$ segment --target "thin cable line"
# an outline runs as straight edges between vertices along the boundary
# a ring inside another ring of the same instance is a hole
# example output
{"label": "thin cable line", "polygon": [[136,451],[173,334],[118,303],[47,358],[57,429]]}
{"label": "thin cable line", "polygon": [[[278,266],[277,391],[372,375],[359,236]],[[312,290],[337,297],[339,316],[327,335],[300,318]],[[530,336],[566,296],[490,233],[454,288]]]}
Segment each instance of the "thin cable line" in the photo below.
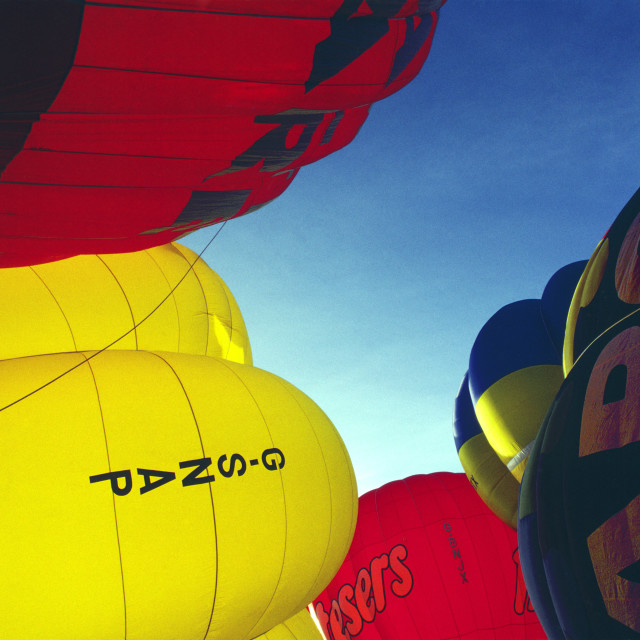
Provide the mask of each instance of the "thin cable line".
{"label": "thin cable line", "polygon": [[191,264],[183,276],[162,300],[144,317],[123,334],[99,350],[85,357],[85,359],[28,393],[4,406],[0,407],[0,412],[9,408],[31,396],[62,378],[110,348],[135,330],[153,314],[172,296],[177,288],[193,269],[195,265],[209,247],[217,237],[228,220],[224,220],[216,232]]}

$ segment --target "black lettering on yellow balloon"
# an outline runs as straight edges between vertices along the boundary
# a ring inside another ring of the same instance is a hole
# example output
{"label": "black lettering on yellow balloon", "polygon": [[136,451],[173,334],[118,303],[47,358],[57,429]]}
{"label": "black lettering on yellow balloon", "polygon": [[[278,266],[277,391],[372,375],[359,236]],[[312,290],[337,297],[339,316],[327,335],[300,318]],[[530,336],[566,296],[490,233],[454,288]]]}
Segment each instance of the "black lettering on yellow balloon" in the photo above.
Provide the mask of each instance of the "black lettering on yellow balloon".
{"label": "black lettering on yellow balloon", "polygon": [[[165,484],[175,479],[176,477],[175,473],[170,471],[155,470],[149,469],[138,468],[136,472],[144,478],[144,486],[140,488],[140,494],[144,494]],[[151,480],[152,477],[157,479]]]}
{"label": "black lettering on yellow balloon", "polygon": [[280,449],[274,448],[270,448],[263,451],[262,456],[262,462],[265,467],[270,470],[282,469],[285,463],[284,455]]}
{"label": "black lettering on yellow balloon", "polygon": [[183,487],[213,482],[215,479],[215,475],[210,475],[200,476],[206,470],[212,461],[210,457],[202,458],[180,462],[179,465],[180,469],[195,467],[193,471],[188,474],[182,481]]}
{"label": "black lettering on yellow balloon", "polygon": [[241,476],[246,472],[247,466],[244,458],[239,454],[235,453],[231,455],[228,468],[225,468],[224,464],[227,459],[227,455],[222,455],[218,460],[218,469],[221,474],[222,475],[227,478],[232,477],[236,470],[236,464],[240,465],[237,471],[237,476]]}
{"label": "black lettering on yellow balloon", "polygon": [[[89,478],[90,483],[93,483],[105,481],[110,481],[111,489],[115,495],[123,496],[128,494],[131,490],[133,485],[131,472],[127,469],[122,471],[112,472],[94,475]],[[119,480],[124,480],[124,486],[120,487]]]}

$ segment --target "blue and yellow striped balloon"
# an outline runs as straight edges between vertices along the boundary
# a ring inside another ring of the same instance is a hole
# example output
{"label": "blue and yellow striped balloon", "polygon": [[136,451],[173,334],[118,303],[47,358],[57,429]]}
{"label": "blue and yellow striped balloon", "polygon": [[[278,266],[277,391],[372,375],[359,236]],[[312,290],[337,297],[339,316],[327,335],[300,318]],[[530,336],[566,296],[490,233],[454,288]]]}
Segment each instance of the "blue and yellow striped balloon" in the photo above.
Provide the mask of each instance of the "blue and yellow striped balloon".
{"label": "blue and yellow striped balloon", "polygon": [[586,264],[582,261],[562,267],[548,282],[540,299],[525,299],[506,305],[493,315],[480,331],[471,350],[468,373],[456,399],[454,414],[454,432],[459,456],[469,478],[485,501],[502,520],[515,527],[519,484],[530,452],[543,419],[563,380],[562,351],[567,314],[575,288]]}

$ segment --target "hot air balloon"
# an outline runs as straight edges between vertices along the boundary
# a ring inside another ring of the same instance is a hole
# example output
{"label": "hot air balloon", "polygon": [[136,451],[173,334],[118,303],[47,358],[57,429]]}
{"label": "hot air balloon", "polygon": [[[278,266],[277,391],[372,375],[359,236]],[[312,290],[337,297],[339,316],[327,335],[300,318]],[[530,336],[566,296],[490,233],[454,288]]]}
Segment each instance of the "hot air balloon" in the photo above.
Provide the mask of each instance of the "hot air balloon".
{"label": "hot air balloon", "polygon": [[468,373],[464,377],[454,404],[454,440],[461,463],[471,483],[483,500],[500,519],[515,529],[517,525],[517,510],[519,483],[500,459],[490,444],[477,419],[469,390]]}
{"label": "hot air balloon", "polygon": [[483,498],[498,516],[515,528],[519,483],[539,427],[563,379],[562,350],[566,318],[572,296],[586,262],[582,261],[569,264],[557,271],[548,282],[540,299],[521,300],[505,306],[492,316],[479,333],[471,350],[468,373],[463,382],[454,406],[454,433],[457,450],[466,473]]}
{"label": "hot air balloon", "polygon": [[530,606],[519,566],[516,534],[490,511],[476,493],[463,474],[441,473],[415,476],[389,483],[360,497],[358,520],[353,541],[345,562],[327,588],[315,601],[315,613],[328,640],[345,640],[356,637],[361,640],[519,639],[533,640],[546,637]]}
{"label": "hot air balloon", "polygon": [[0,310],[0,333],[5,337],[0,346],[0,359],[5,359],[47,353],[101,349],[105,348],[142,350],[152,349],[221,357],[239,363],[252,364],[251,350],[245,323],[235,299],[222,279],[190,249],[175,243],[132,253],[79,256],[65,260],[30,267],[0,269],[0,289],[8,300],[19,301],[19,304],[4,305]]}
{"label": "hot air balloon", "polygon": [[[202,264],[189,272],[190,252],[170,245],[134,255],[80,257],[39,267],[10,268],[0,271],[1,285],[11,291],[12,322],[0,319],[7,341],[41,329],[44,335],[5,348],[0,363],[0,457],[3,467],[0,482],[4,520],[0,541],[3,547],[0,636],[18,640],[35,638],[91,640],[133,636],[142,640],[201,640],[252,639],[288,619],[312,600],[331,579],[345,556],[356,525],[357,492],[349,456],[336,429],[317,405],[288,382],[250,365],[251,357],[243,321],[230,293],[216,275]],[[161,296],[166,297],[163,323],[143,320]],[[121,342],[114,333],[132,330]],[[84,297],[94,286],[98,294]]]}
{"label": "hot air balloon", "polygon": [[640,527],[640,483],[638,471],[640,431],[640,310],[636,310],[600,335],[577,359],[558,393],[542,427],[523,479],[520,499],[518,529],[523,569],[532,600],[551,640],[611,640],[640,638],[640,588],[638,579]]}
{"label": "hot air balloon", "polygon": [[640,189],[632,197],[622,210],[592,255],[577,288],[575,296],[570,308],[564,345],[563,358],[565,374],[570,370],[574,363],[591,342],[616,322],[632,312],[640,305],[640,260],[638,249],[640,238]]}
{"label": "hot air balloon", "polygon": [[80,0],[10,0],[0,3],[0,43],[3,62],[0,82],[0,267],[19,266],[56,260],[79,254],[130,252],[164,244],[193,230],[254,211],[283,192],[302,166],[319,159],[351,142],[366,118],[371,104],[397,91],[417,74],[429,52],[442,0],[315,0],[311,2],[252,0],[119,0],[101,4]]}

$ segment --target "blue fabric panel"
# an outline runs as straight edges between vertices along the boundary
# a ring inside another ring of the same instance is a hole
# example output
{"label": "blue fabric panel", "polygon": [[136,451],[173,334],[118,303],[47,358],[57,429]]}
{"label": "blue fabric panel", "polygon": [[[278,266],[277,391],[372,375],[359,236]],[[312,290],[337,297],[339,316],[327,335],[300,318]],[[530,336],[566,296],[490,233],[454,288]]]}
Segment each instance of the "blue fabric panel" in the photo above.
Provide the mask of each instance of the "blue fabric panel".
{"label": "blue fabric panel", "polygon": [[463,444],[473,437],[483,432],[477,420],[472,402],[468,384],[468,372],[464,377],[454,404],[453,427],[454,441],[458,453]]}
{"label": "blue fabric panel", "polygon": [[558,353],[562,353],[567,316],[573,294],[588,261],[584,260],[566,265],[557,271],[548,282],[542,295],[541,304],[543,317],[551,339]]}
{"label": "blue fabric panel", "polygon": [[561,358],[551,341],[543,319],[540,300],[536,299],[528,299],[515,302],[505,306],[492,316],[479,333],[471,351],[469,365],[469,387],[474,404],[488,388],[508,374],[527,367],[539,365],[561,365]]}

